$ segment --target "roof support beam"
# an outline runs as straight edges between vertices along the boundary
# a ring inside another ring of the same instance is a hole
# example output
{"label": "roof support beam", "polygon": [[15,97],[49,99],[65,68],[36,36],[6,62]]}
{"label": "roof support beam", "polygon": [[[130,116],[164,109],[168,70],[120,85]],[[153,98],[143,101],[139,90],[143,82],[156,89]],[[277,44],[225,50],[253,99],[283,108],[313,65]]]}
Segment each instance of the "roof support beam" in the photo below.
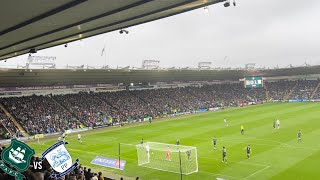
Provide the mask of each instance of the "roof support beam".
{"label": "roof support beam", "polygon": [[[43,45],[52,43],[56,41],[58,41],[72,37],[77,35],[80,34],[89,33],[87,32],[95,31],[100,29],[107,28],[107,27],[123,23],[136,19],[144,17],[157,13],[181,6],[197,1],[198,0],[189,0],[181,3],[180,3],[167,7],[153,11],[129,18],[116,22],[101,26],[90,29],[85,31],[79,32],[78,32],[75,34],[73,34],[66,36],[53,40],[49,41],[39,44],[32,46],[35,48]],[[30,47],[28,47],[23,49],[22,49],[2,55],[0,55],[0,59],[1,57],[2,56],[6,56],[14,53],[17,52],[25,51],[30,49]],[[56,46],[58,45],[53,45]],[[41,49],[36,49],[39,50]]]}
{"label": "roof support beam", "polygon": [[[84,33],[89,33],[102,29],[123,23],[126,23],[131,21],[137,19],[149,16],[150,15],[163,12],[167,10],[175,8],[192,3],[198,1],[196,0],[189,0],[171,6],[146,13],[136,16],[121,20],[122,21],[115,22],[86,30],[81,32],[77,32],[76,34],[69,35],[59,38],[45,42],[40,43],[36,45],[31,46],[16,50],[12,52],[0,55],[0,60],[1,60],[14,57],[26,53],[31,49],[29,48],[37,48],[37,50],[39,50],[49,48],[63,44],[65,42],[57,42],[59,41],[67,39],[71,37],[73,37],[79,34],[84,34],[84,36],[80,38],[87,38],[117,30],[116,28],[110,29],[103,32],[101,32],[89,35],[86,36]],[[123,28],[134,26],[156,20],[172,16],[178,14],[182,13],[199,8],[207,6],[213,4],[224,2],[226,0],[214,0],[209,2],[198,5],[191,8],[188,8],[163,16],[157,18],[131,24],[125,27],[120,27]],[[111,11],[99,15],[90,18],[99,18],[100,18],[104,15],[108,15],[106,13],[111,13]],[[79,38],[76,39],[68,40],[68,43],[79,40]],[[72,26],[76,24],[76,23],[69,25],[68,26]],[[85,22],[81,22],[76,22],[79,23],[86,23]],[[91,19],[89,18],[85,20],[82,21],[84,21]],[[46,32],[50,34],[52,33],[48,32]],[[66,26],[65,26],[66,29],[68,27]],[[147,1],[151,1],[153,0],[149,0]],[[53,45],[48,45],[51,44]]]}
{"label": "roof support beam", "polygon": [[139,6],[143,4],[147,3],[155,0],[142,0],[137,2],[136,2],[120,8],[112,10],[113,11],[106,12],[102,14],[92,17],[91,17],[75,23],[67,25],[63,27],[52,30],[35,36],[27,38],[17,42],[1,47],[0,46],[0,50],[1,50],[12,47],[13,46],[27,42],[41,37],[55,33],[73,27],[86,23],[87,23],[94,20],[108,16],[134,7]]}
{"label": "roof support beam", "polygon": [[68,3],[51,10],[26,21],[20,23],[16,25],[2,31],[0,31],[0,36],[1,36],[10,32],[16,30],[33,23],[48,17],[63,11],[67,9],[71,8],[89,0],[75,0]]}

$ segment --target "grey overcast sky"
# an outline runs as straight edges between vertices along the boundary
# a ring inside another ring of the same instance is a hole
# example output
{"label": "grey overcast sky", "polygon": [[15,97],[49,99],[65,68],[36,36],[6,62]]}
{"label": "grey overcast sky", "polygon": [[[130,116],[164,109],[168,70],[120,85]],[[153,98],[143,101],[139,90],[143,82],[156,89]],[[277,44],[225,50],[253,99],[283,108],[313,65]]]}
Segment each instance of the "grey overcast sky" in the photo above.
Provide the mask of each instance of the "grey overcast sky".
{"label": "grey overcast sky", "polygon": [[[278,65],[284,67],[290,64],[297,66],[306,63],[313,65],[320,64],[320,0],[301,1],[297,0],[237,0],[237,7],[224,8],[222,4],[209,6],[209,13],[205,13],[203,9],[196,10],[164,19],[129,28],[130,33],[126,35],[114,32],[83,40],[82,44],[78,42],[71,43],[67,48],[60,46],[40,51],[35,55],[57,56],[56,62],[58,66],[77,65],[103,66],[105,62],[112,67],[134,66],[140,67],[143,59],[161,60],[161,67],[196,67],[199,61],[211,61],[214,67],[243,67],[247,63],[256,63],[258,67],[274,67]],[[9,59],[7,63],[0,62],[0,65],[10,65],[25,64],[27,55]],[[106,58],[100,54],[106,43]]]}

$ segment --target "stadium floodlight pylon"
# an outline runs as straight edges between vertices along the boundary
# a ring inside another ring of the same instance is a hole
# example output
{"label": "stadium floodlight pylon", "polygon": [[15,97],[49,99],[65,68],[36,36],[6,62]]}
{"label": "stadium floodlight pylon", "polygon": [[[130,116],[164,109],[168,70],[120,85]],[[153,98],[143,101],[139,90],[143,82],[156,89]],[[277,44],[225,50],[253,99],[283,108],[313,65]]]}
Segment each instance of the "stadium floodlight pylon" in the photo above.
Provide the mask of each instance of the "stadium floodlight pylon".
{"label": "stadium floodlight pylon", "polygon": [[[179,145],[169,144],[154,142],[144,142],[146,143],[136,145],[138,160],[138,165],[144,167],[164,171],[183,174],[187,175],[198,172],[198,168],[197,149],[196,147]],[[169,152],[169,158],[168,155],[168,150]]]}

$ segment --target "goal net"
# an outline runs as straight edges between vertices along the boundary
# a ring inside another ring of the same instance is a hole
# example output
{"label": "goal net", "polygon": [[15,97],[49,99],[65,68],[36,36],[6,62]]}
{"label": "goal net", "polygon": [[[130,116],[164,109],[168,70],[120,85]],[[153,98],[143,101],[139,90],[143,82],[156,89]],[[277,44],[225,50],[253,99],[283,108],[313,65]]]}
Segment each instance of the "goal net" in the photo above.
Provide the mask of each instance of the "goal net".
{"label": "goal net", "polygon": [[165,171],[176,173],[181,173],[187,175],[193,173],[198,172],[197,151],[196,147],[168,144],[153,142],[147,142],[145,143],[136,145],[137,152],[138,158],[138,165],[143,167],[155,169]]}

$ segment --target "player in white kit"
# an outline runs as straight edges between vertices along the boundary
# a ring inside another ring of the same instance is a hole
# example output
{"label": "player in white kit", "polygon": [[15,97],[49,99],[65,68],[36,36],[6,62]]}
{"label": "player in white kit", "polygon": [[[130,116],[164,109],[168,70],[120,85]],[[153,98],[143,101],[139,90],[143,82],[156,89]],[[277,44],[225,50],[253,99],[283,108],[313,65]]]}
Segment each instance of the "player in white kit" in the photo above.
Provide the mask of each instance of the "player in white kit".
{"label": "player in white kit", "polygon": [[224,122],[225,126],[229,127],[228,126],[227,119],[225,118],[224,117]]}
{"label": "player in white kit", "polygon": [[280,127],[280,121],[281,120],[277,119],[276,123],[277,125],[278,130]]}
{"label": "player in white kit", "polygon": [[78,134],[78,143],[79,141],[82,145],[81,134]]}

